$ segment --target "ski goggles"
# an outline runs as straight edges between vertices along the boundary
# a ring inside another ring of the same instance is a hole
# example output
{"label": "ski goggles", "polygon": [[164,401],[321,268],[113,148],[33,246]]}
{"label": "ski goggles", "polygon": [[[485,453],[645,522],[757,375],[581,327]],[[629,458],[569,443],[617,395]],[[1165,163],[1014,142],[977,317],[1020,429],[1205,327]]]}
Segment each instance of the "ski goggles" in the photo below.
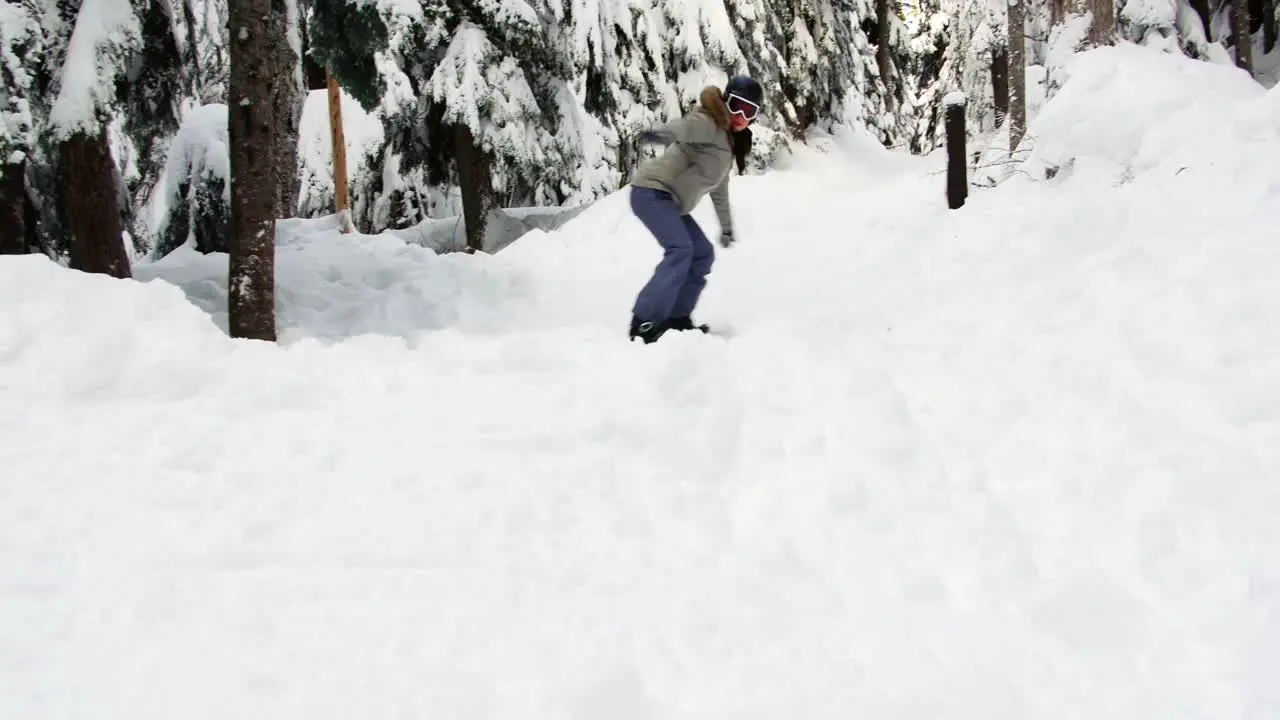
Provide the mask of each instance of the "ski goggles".
{"label": "ski goggles", "polygon": [[731,114],[740,115],[749,121],[753,121],[756,117],[761,109],[759,105],[739,96],[735,94],[729,94],[726,100],[726,103]]}

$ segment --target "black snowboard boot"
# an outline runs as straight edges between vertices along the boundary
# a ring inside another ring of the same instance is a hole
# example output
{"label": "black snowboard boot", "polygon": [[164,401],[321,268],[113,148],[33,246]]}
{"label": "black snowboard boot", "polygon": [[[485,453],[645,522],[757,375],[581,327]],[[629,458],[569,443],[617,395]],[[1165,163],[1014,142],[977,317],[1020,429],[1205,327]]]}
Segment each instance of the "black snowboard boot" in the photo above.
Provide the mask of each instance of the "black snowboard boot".
{"label": "black snowboard boot", "polygon": [[684,317],[671,318],[667,323],[667,329],[682,331],[695,330],[699,330],[705,334],[710,332],[709,326],[704,324],[699,325],[695,325],[690,316],[682,316]]}
{"label": "black snowboard boot", "polygon": [[655,342],[669,327],[667,323],[663,321],[651,322],[643,322],[633,316],[630,327],[630,339],[633,340],[640,337],[646,345]]}

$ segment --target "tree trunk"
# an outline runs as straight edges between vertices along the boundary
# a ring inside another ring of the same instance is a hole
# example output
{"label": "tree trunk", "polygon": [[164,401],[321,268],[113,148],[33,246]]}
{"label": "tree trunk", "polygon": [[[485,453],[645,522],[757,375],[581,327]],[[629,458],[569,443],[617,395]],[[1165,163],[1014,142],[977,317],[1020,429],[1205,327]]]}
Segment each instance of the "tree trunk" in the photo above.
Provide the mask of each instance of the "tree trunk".
{"label": "tree trunk", "polygon": [[274,341],[276,337],[274,310],[274,250],[277,191],[274,132],[277,128],[275,109],[278,64],[274,49],[286,39],[272,33],[281,26],[270,19],[273,12],[273,0],[229,0],[230,56],[230,78],[228,91],[231,186],[230,257],[228,296],[229,330],[232,337]]}
{"label": "tree trunk", "polygon": [[1009,110],[1009,56],[1006,48],[999,48],[992,51],[991,75],[993,90],[993,100],[997,127],[1005,121]]}
{"label": "tree trunk", "polygon": [[1253,76],[1252,39],[1249,32],[1250,22],[1248,7],[1248,0],[1231,0],[1230,15],[1230,24],[1233,41],[1236,49],[1236,65]]}
{"label": "tree trunk", "polygon": [[1009,152],[1016,150],[1025,134],[1026,118],[1025,85],[1025,6],[1022,0],[1009,0],[1007,9],[1009,45],[1009,76],[1008,83],[1010,120],[1009,125]]}
{"label": "tree trunk", "polygon": [[298,127],[305,98],[303,83],[301,59],[288,40],[290,29],[301,21],[297,18],[289,19],[285,0],[273,0],[272,5],[273,36],[279,40],[276,48],[274,128],[273,139],[276,146],[276,166],[278,175],[276,191],[277,201],[276,218],[291,218],[295,216],[300,193],[300,186],[297,168]]}
{"label": "tree trunk", "polygon": [[1065,20],[1066,10],[1066,0],[1049,0],[1050,18],[1050,27],[1054,27],[1060,24]]}
{"label": "tree trunk", "polygon": [[25,220],[26,208],[25,183],[25,159],[16,163],[8,163],[0,166],[0,254],[18,255],[27,253]]}
{"label": "tree trunk", "polygon": [[474,137],[468,127],[459,123],[455,128],[455,144],[456,160],[463,203],[463,211],[468,250],[472,252],[483,251],[485,231],[488,213],[493,207],[493,194],[487,159],[476,145]]}
{"label": "tree trunk", "polygon": [[1095,47],[1114,44],[1115,36],[1115,0],[1088,0],[1088,8],[1092,13],[1092,20],[1087,39],[1088,46]]}
{"label": "tree trunk", "polygon": [[115,181],[115,165],[110,153],[105,128],[101,128],[95,138],[80,132],[59,144],[62,184],[59,188],[65,226],[69,236],[70,267],[86,272],[104,274],[119,278],[131,278],[130,262],[124,244],[117,188]]}
{"label": "tree trunk", "polygon": [[1271,53],[1276,45],[1277,37],[1276,6],[1274,0],[1264,0],[1260,15],[1262,25],[1264,44],[1263,50],[1265,55]]}
{"label": "tree trunk", "polygon": [[1209,0],[1189,0],[1189,4],[1200,20],[1205,36],[1206,42],[1213,42],[1212,22],[1211,11],[1209,5]]}
{"label": "tree trunk", "polygon": [[328,74],[326,68],[317,62],[310,52],[311,43],[306,22],[301,22],[299,28],[302,41],[303,59],[302,58],[303,68],[304,86],[308,92],[326,89]]}
{"label": "tree trunk", "polygon": [[894,110],[896,106],[897,93],[896,88],[896,81],[890,49],[891,23],[891,6],[888,0],[876,0],[877,27],[876,52],[877,64],[889,109]]}

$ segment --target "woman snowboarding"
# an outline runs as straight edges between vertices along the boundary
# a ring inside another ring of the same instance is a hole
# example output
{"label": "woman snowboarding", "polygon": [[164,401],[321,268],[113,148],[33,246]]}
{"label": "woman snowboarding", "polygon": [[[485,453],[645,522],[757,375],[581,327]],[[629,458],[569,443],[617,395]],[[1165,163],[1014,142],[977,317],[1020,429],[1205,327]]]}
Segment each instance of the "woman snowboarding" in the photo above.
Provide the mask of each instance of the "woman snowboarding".
{"label": "woman snowboarding", "polygon": [[734,242],[728,184],[735,158],[734,134],[745,131],[757,117],[764,101],[761,85],[747,76],[731,78],[723,90],[710,85],[701,92],[699,106],[683,117],[658,130],[642,133],[641,140],[667,144],[665,153],[642,164],[631,184],[630,200],[633,213],[655,237],[665,253],[649,281],[640,291],[633,307],[630,336],[651,344],[668,330],[709,330],[692,322],[692,313],[705,286],[715,256],[713,247],[691,214],[704,195],[710,193],[720,226],[720,245],[727,248]]}

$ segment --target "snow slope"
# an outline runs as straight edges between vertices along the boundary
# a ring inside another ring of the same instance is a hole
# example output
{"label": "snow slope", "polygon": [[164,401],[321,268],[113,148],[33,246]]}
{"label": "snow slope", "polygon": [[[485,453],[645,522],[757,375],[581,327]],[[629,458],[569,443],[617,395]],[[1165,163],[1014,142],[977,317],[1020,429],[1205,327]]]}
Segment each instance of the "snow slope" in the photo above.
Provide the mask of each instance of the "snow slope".
{"label": "snow slope", "polygon": [[[733,181],[740,245],[720,254],[702,317],[732,323],[736,337],[675,336],[649,347],[624,342],[628,305],[658,255],[619,195],[601,201],[556,233],[530,235],[495,257],[438,256],[390,238],[340,237],[320,220],[292,224],[279,252],[282,346],[228,340],[220,330],[217,258],[173,257],[136,271],[145,283],[76,275],[39,258],[0,258],[0,718],[90,718],[806,718],[995,719],[1276,718],[1280,584],[1280,258],[1270,238],[1280,187],[1280,95],[1230,81],[1231,70],[1121,47],[1083,55],[1030,129],[1037,146],[1021,173],[948,213],[935,162],[887,154],[850,132],[819,140],[784,170]],[[1207,119],[1233,130],[1198,134]],[[1061,167],[1051,181],[1031,171]],[[696,215],[714,229],[709,205]]]}

